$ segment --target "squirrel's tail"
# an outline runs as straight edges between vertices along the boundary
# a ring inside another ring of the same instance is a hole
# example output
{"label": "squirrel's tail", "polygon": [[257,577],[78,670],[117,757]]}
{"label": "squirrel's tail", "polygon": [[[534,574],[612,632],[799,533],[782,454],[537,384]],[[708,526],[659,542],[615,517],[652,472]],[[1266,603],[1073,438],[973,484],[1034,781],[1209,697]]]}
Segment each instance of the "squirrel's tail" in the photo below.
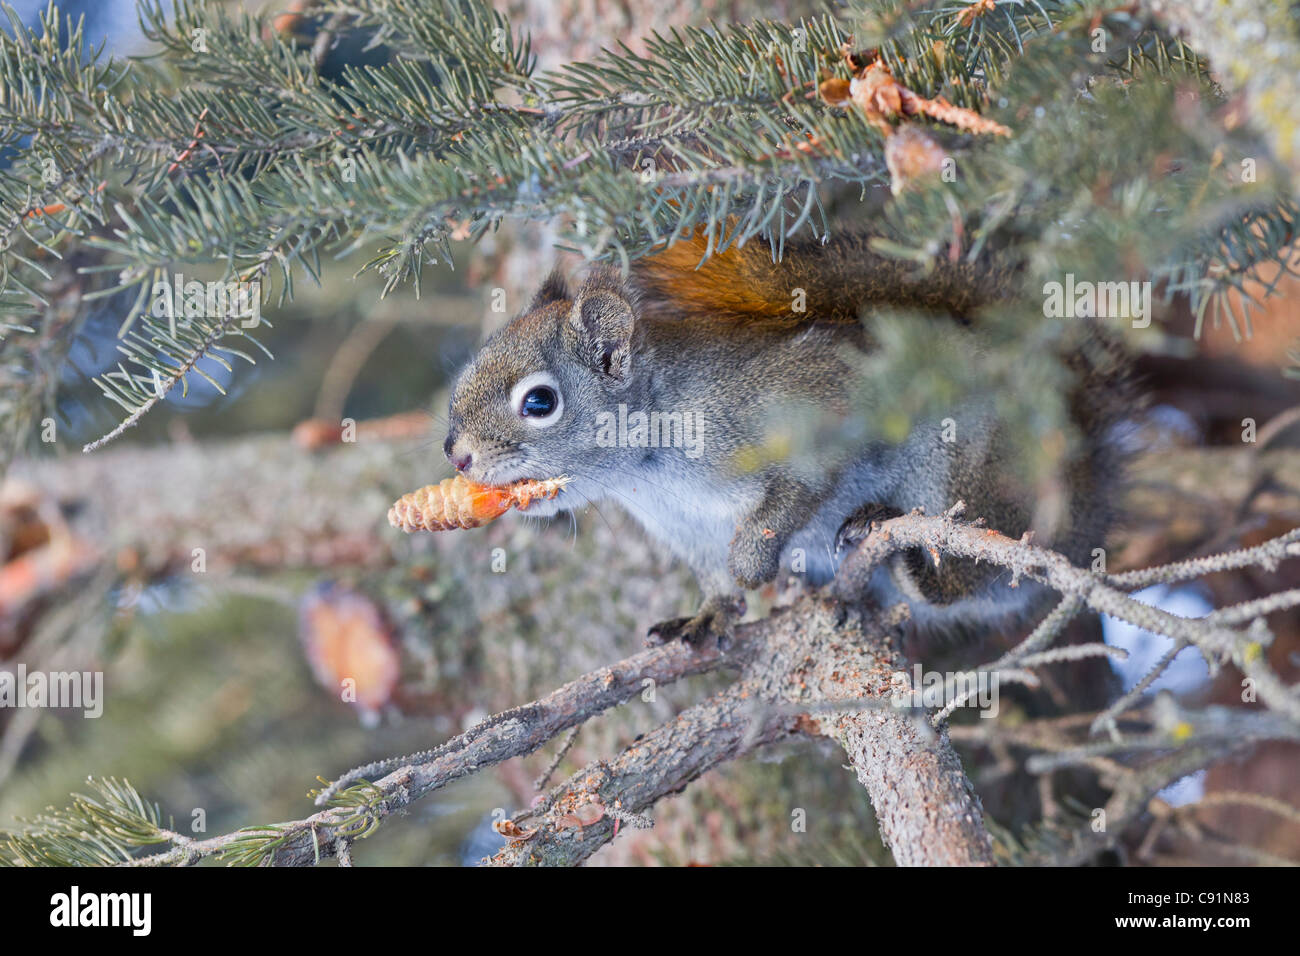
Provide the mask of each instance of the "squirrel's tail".
{"label": "squirrel's tail", "polygon": [[939,263],[928,271],[911,262],[885,257],[870,248],[871,235],[855,233],[839,236],[824,244],[808,238],[786,242],[781,261],[775,262],[771,245],[754,239],[741,246],[734,245],[702,262],[708,247],[707,239],[699,233],[635,262],[632,275],[646,298],[670,311],[674,304],[739,320],[756,317],[857,321],[862,311],[875,303],[935,312],[966,320],[976,308],[996,298],[1006,279],[995,270],[969,263]]}

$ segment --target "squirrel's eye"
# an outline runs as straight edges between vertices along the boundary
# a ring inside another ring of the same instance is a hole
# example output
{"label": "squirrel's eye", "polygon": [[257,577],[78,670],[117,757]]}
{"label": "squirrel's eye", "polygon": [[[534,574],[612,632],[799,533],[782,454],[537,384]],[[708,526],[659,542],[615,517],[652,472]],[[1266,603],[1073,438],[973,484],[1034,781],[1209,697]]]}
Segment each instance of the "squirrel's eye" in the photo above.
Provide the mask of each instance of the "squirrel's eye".
{"label": "squirrel's eye", "polygon": [[563,399],[557,379],[548,372],[536,372],[525,377],[516,383],[511,394],[511,408],[529,425],[535,427],[548,427],[559,421],[563,408]]}
{"label": "squirrel's eye", "polygon": [[558,404],[558,397],[552,388],[545,386],[540,386],[532,389],[526,393],[521,403],[520,412],[524,417],[547,417],[553,413]]}

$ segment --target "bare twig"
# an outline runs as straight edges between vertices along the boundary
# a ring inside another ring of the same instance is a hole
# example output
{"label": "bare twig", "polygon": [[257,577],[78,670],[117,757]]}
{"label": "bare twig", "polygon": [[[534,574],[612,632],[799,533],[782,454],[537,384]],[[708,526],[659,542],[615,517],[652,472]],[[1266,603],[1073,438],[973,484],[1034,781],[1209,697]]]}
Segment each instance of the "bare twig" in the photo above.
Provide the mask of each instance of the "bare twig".
{"label": "bare twig", "polygon": [[542,790],[569,751],[576,740],[581,728],[575,726],[568,733],[546,768],[537,778],[534,782],[533,788],[538,791]]}
{"label": "bare twig", "polygon": [[1138,601],[1126,592],[1159,581],[1184,579],[1215,572],[1251,566],[1274,568],[1285,558],[1300,555],[1300,528],[1255,547],[1111,578],[1072,566],[1062,555],[1034,546],[1026,539],[1016,541],[992,530],[955,521],[965,509],[961,501],[944,515],[931,517],[916,512],[884,521],[846,560],[832,586],[835,594],[847,600],[866,592],[872,574],[895,553],[916,547],[997,564],[1012,571],[1011,586],[1026,578],[1040,582],[1067,596],[1075,596],[1095,611],[1197,647],[1213,666],[1230,659],[1255,684],[1261,699],[1300,723],[1300,697],[1271,670],[1262,651],[1272,639],[1261,617],[1254,620],[1246,631],[1237,631],[1215,620],[1182,618]]}
{"label": "bare twig", "polygon": [[647,678],[662,686],[681,678],[713,670],[727,657],[742,659],[747,648],[738,643],[726,656],[714,648],[698,651],[688,645],[677,643],[649,649],[618,663],[592,672],[565,685],[540,700],[493,716],[437,748],[403,757],[389,758],[349,771],[318,794],[316,805],[324,805],[341,789],[351,783],[405,766],[422,768],[423,793],[478,770],[510,758],[530,753],[558,734],[640,693]]}

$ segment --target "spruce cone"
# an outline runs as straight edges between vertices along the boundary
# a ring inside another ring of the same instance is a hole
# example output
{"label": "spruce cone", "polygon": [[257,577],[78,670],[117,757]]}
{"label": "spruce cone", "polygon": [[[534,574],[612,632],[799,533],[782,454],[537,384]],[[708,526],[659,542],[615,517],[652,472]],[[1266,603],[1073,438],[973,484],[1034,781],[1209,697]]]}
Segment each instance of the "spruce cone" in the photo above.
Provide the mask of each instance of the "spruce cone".
{"label": "spruce cone", "polygon": [[532,500],[554,498],[568,481],[565,477],[543,480],[526,480],[504,486],[491,486],[474,483],[459,474],[436,485],[430,485],[403,496],[389,509],[388,518],[390,524],[409,533],[417,530],[442,531],[457,528],[472,528],[485,525],[513,507],[526,508]]}

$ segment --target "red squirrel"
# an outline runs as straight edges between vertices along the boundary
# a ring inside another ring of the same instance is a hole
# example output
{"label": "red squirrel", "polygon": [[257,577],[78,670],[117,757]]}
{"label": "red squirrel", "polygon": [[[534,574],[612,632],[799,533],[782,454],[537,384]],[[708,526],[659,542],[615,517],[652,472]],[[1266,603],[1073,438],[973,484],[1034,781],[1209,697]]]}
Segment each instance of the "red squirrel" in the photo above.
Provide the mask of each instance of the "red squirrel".
{"label": "red squirrel", "polygon": [[[787,244],[780,262],[757,240],[704,259],[704,239],[683,240],[633,263],[628,275],[599,266],[572,292],[558,271],[545,281],[526,310],[493,335],[454,381],[445,454],[472,481],[494,484],[564,475],[572,479],[555,499],[534,503],[527,512],[544,516],[605,500],[616,502],[695,572],[706,596],[698,614],[654,626],[654,639],[725,639],[743,604],[743,590],[758,588],[786,569],[820,585],[834,575],[845,540],[862,534],[873,520],[921,508],[932,515],[964,499],[968,515],[1014,537],[1028,529],[1036,506],[1034,493],[1015,477],[1014,449],[990,397],[965,402],[940,420],[916,422],[902,442],[888,442],[866,429],[857,444],[786,458],[770,452],[774,432],[798,428],[807,409],[849,422],[868,421],[883,409],[860,406],[861,358],[875,348],[872,311],[881,305],[923,312],[937,342],[966,356],[980,344],[971,320],[979,308],[995,305],[1005,276],[970,264],[942,264],[927,274],[872,252],[865,236]],[[1067,402],[1082,446],[1064,469],[1067,507],[1050,543],[1077,560],[1099,547],[1112,518],[1111,491],[1119,479],[1120,453],[1110,435],[1123,407],[1121,377],[1085,338],[1085,345],[1065,358],[1077,374]],[[908,601],[917,625],[943,627],[990,623],[1035,609],[1039,589],[1028,583],[1012,590],[998,570],[951,558],[938,567],[917,553],[881,570],[871,587],[880,602]]]}

